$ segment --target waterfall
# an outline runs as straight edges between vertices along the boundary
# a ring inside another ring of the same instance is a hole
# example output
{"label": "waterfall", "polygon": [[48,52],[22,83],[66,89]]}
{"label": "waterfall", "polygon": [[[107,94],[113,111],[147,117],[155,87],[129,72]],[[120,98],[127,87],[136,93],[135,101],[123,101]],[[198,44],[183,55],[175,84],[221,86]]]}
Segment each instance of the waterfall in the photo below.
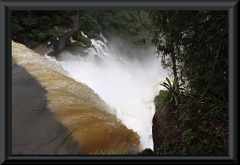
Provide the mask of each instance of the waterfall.
{"label": "waterfall", "polygon": [[[160,60],[156,59],[157,55],[153,53],[152,48],[142,53],[140,51],[136,52],[134,50],[130,51],[135,55],[136,58],[129,58],[127,54],[123,54],[115,50],[108,40],[101,35],[103,41],[91,39],[94,48],[90,48],[87,50],[88,56],[74,55],[64,52],[58,56],[58,62],[70,75],[73,78],[77,81],[85,84],[96,92],[116,113],[116,116],[127,128],[132,130],[140,136],[140,141],[139,150],[147,148],[153,149],[152,130],[152,119],[155,112],[155,108],[153,100],[161,88],[160,84],[167,76],[167,71],[162,69],[160,66]],[[128,49],[127,45],[125,48]]]}
{"label": "waterfall", "polygon": [[[94,154],[102,152],[106,153],[113,152],[121,154],[122,153],[136,153],[139,145],[139,137],[137,133],[132,130],[127,128],[120,120],[116,118],[117,114],[117,110],[107,105],[99,96],[96,92],[83,82],[74,80],[72,77],[72,72],[61,66],[65,61],[59,62],[54,59],[48,58],[35,53],[23,45],[12,41],[12,62],[25,68],[27,72],[34,76],[47,91],[46,97],[48,101],[48,107],[54,115],[58,121],[68,129],[73,140],[77,142],[84,154]],[[78,60],[74,62],[78,63]]]}

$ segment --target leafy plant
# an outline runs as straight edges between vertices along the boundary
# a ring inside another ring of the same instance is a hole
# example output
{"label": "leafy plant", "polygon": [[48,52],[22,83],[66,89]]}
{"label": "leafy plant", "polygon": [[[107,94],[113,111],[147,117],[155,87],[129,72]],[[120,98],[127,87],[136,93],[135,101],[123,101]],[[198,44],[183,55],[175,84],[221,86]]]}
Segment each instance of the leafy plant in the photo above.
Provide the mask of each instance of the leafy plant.
{"label": "leafy plant", "polygon": [[191,128],[188,129],[182,133],[183,139],[184,142],[188,145],[192,144],[193,140],[197,137],[197,134],[193,132]]}
{"label": "leafy plant", "polygon": [[33,28],[37,26],[38,24],[36,20],[37,19],[35,19],[31,17],[26,17],[22,19],[23,22],[27,28]]}
{"label": "leafy plant", "polygon": [[179,116],[179,120],[182,122],[180,126],[181,127],[183,127],[186,122],[189,121],[189,115],[185,112],[181,112]]}
{"label": "leafy plant", "polygon": [[211,132],[209,128],[207,128],[208,121],[206,120],[205,119],[202,123],[204,124],[202,126],[201,124],[198,128],[202,131],[206,133],[211,134]]}
{"label": "leafy plant", "polygon": [[49,33],[39,32],[38,34],[38,38],[39,40],[43,40],[47,38],[48,34]]}
{"label": "leafy plant", "polygon": [[161,144],[159,148],[156,149],[156,154],[159,155],[172,155],[176,152],[172,151],[171,152],[172,145],[169,143],[165,143],[167,144]]}
{"label": "leafy plant", "polygon": [[187,150],[186,146],[184,146],[181,151],[182,156],[183,155],[186,155],[187,151]]}
{"label": "leafy plant", "polygon": [[73,53],[82,49],[83,49],[83,45],[79,42],[77,41],[73,43],[72,42],[69,48],[69,51]]}
{"label": "leafy plant", "polygon": [[61,33],[54,29],[49,29],[48,31],[48,35],[51,37],[55,37],[53,38],[59,37]]}
{"label": "leafy plant", "polygon": [[223,101],[222,101],[215,96],[211,95],[209,95],[205,97],[204,100],[206,104],[207,105],[211,108],[210,113],[211,116],[214,117],[224,118],[226,119],[228,115],[225,111],[224,113],[224,107],[228,104],[226,103]]}
{"label": "leafy plant", "polygon": [[154,99],[155,106],[156,110],[163,102],[166,98],[168,94],[168,91],[164,90],[160,90],[159,92],[159,96],[158,94]]}
{"label": "leafy plant", "polygon": [[223,129],[220,125],[219,127],[216,127],[216,131],[214,131],[214,134],[217,135],[215,136],[220,138],[225,134]]}
{"label": "leafy plant", "polygon": [[77,39],[77,41],[81,42],[83,44],[87,46],[85,47],[90,47],[92,43],[91,40],[83,36],[78,36]]}
{"label": "leafy plant", "polygon": [[165,82],[162,84],[161,85],[165,87],[168,91],[168,95],[170,96],[170,104],[173,100],[175,101],[175,105],[178,105],[178,102],[177,97],[178,97],[180,93],[181,92],[179,91],[184,89],[180,87],[182,85],[179,85],[178,78],[174,78],[173,85],[167,77],[166,76],[167,83]]}
{"label": "leafy plant", "polygon": [[18,23],[12,22],[12,26],[11,29],[12,27],[12,32],[15,33],[20,33],[18,32],[23,31],[22,25],[21,27]]}
{"label": "leafy plant", "polygon": [[59,15],[55,14],[53,14],[52,18],[53,16],[53,24],[57,24],[56,25],[61,23],[62,19]]}
{"label": "leafy plant", "polygon": [[[189,88],[194,91],[203,95],[211,94],[218,97],[222,102],[228,99],[228,79],[227,81],[228,74],[227,69],[228,71],[228,44],[228,16],[226,11],[208,11],[204,10],[194,11],[164,11],[148,10],[150,22],[149,24],[144,24],[149,32],[150,39],[157,49],[156,51],[161,58],[163,67],[170,68],[176,71],[182,82],[184,81]],[[176,64],[176,69],[174,69],[174,64]],[[173,73],[174,77],[177,74]],[[158,28],[151,28],[156,27]]]}
{"label": "leafy plant", "polygon": [[91,31],[87,31],[86,34],[88,37],[89,38],[91,38],[103,41],[103,40],[98,33],[97,33],[93,30],[89,30]]}

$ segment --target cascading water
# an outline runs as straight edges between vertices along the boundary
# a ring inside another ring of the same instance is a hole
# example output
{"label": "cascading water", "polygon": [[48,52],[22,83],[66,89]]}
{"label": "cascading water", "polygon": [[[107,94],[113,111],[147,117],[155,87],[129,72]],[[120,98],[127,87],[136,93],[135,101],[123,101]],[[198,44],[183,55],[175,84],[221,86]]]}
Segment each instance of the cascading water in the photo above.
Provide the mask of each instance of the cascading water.
{"label": "cascading water", "polygon": [[[134,58],[126,58],[128,55],[121,55],[121,52],[116,52],[107,40],[102,35],[103,41],[91,39],[94,48],[88,49],[88,57],[83,57],[80,55],[72,55],[66,52],[59,55],[57,59],[62,67],[69,72],[70,76],[74,78],[76,81],[87,84],[91,88],[112,108],[116,110],[116,116],[124,125],[138,133],[140,137],[140,143],[139,150],[147,148],[153,149],[152,130],[152,119],[155,112],[154,98],[158,93],[161,87],[159,82],[163,80],[167,76],[167,72],[160,67],[159,60],[157,60],[155,55],[150,51],[146,54],[142,55],[138,55]],[[138,59],[141,56],[141,60]]]}
{"label": "cascading water", "polygon": [[93,154],[103,152],[107,153],[111,152],[120,153],[135,153],[139,144],[139,138],[137,134],[122,124],[115,116],[116,112],[113,108],[109,107],[93,90],[86,85],[71,78],[65,70],[53,60],[47,59],[35,53],[23,45],[16,43],[12,41],[12,54],[13,62],[25,68],[30,74],[34,76],[47,91],[46,99],[49,100],[48,107],[54,114],[57,120],[63,124],[70,132],[72,137],[81,147],[81,154]]}

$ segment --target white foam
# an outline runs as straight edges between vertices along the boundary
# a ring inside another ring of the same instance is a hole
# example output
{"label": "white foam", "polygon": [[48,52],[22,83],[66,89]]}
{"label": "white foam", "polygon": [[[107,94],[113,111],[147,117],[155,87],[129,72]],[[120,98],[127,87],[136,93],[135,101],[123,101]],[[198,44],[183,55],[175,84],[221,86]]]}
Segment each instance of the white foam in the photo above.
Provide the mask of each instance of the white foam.
{"label": "white foam", "polygon": [[[167,75],[167,71],[162,69],[160,66],[160,59],[157,59],[157,55],[152,53],[151,51],[142,58],[142,60],[125,60],[127,63],[122,60],[117,59],[116,52],[110,52],[109,49],[103,49],[107,46],[102,41],[98,41],[91,39],[97,49],[97,52],[93,51],[89,51],[90,55],[88,57],[84,58],[67,54],[61,54],[60,63],[64,69],[68,71],[73,78],[78,81],[86,84],[91,88],[108,104],[117,111],[117,116],[122,122],[125,125],[130,129],[132,129],[140,135],[141,149],[148,148],[153,149],[152,132],[152,119],[155,112],[154,98],[158,93],[161,87],[156,83],[168,76]],[[103,59],[100,63],[97,62],[92,58],[94,53]],[[103,58],[104,53],[108,55]],[[104,37],[105,42],[106,44],[106,39]]]}

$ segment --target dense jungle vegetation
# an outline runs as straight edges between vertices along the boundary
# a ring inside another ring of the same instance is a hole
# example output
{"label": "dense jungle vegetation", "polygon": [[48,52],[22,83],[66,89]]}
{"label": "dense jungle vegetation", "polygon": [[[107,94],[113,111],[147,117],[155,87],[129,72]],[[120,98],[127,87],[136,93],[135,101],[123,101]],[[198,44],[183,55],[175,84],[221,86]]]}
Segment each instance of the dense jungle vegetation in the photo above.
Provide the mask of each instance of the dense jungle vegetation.
{"label": "dense jungle vegetation", "polygon": [[165,137],[161,135],[155,137],[162,139],[158,144],[154,146],[156,154],[170,154],[174,155],[178,154],[185,155],[228,155],[228,15],[227,11],[148,11],[149,14],[150,24],[144,24],[145,28],[149,30],[151,37],[150,41],[156,48],[162,61],[162,66],[171,68],[173,75],[173,84],[168,79],[163,85],[167,91],[160,91],[158,96],[155,98],[155,102],[157,110],[155,117],[165,128],[161,129],[160,133],[169,135]]}
{"label": "dense jungle vegetation", "polygon": [[[101,11],[95,11],[85,10],[83,11],[79,11],[80,15],[79,19],[80,29],[82,31],[90,38],[97,39],[102,39],[99,35],[101,33],[108,39],[112,39],[109,37],[118,37],[127,41],[132,44],[129,46],[138,46],[142,39],[147,36],[147,32],[143,30],[138,17],[137,11],[121,11],[117,10]],[[57,26],[62,26],[71,29],[72,27],[72,21],[69,17],[72,15],[72,11],[12,11],[12,39],[21,43],[23,43],[29,47],[32,48],[40,42],[44,42],[46,40],[53,39],[61,35],[54,27]],[[147,20],[145,11],[141,11],[144,20]]]}
{"label": "dense jungle vegetation", "polygon": [[[150,154],[161,155],[228,155],[228,15],[227,11],[155,11],[80,11],[80,29],[90,38],[101,39],[100,32],[109,40],[113,36],[119,37],[129,42],[131,46],[135,48],[145,46],[142,44],[154,45],[161,63],[164,68],[171,68],[173,80],[171,83],[168,77],[163,85],[166,90],[161,90],[154,100],[156,108],[156,112],[153,119],[153,131],[154,151],[147,149],[138,154],[146,155]],[[31,48],[42,42],[59,36],[61,34],[52,27],[57,25],[72,28],[72,21],[69,17],[72,11],[12,11],[12,39],[16,41],[24,44]],[[79,41],[84,42],[80,37]]]}

